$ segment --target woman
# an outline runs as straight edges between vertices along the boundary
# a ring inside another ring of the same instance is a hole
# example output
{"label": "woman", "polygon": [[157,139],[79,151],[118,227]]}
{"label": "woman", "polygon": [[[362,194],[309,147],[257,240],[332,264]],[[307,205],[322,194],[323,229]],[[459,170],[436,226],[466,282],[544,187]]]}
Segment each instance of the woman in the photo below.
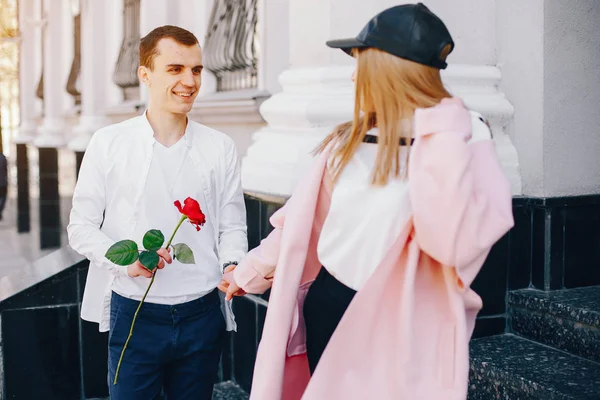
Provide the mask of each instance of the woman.
{"label": "woman", "polygon": [[439,73],[454,45],[445,25],[422,4],[393,7],[374,17],[355,39],[327,42],[356,57],[356,103],[353,123],[343,124],[320,145],[317,163],[284,206],[270,219],[275,230],[227,277],[228,296],[262,292],[273,287],[254,373],[251,400],[299,399],[466,399],[468,380],[468,344],[482,299],[469,288],[493,244],[513,226],[510,187],[500,168],[487,125],[444,89]]}

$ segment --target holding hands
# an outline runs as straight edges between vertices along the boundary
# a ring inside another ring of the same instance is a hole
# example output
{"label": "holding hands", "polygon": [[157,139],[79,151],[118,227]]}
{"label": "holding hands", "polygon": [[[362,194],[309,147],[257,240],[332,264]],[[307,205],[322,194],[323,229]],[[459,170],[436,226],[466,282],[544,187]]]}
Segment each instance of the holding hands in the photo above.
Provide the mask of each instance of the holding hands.
{"label": "holding hands", "polygon": [[242,296],[247,293],[237,285],[233,277],[233,272],[237,265],[228,265],[224,270],[224,274],[221,282],[217,288],[226,294],[226,300],[231,300],[235,296]]}

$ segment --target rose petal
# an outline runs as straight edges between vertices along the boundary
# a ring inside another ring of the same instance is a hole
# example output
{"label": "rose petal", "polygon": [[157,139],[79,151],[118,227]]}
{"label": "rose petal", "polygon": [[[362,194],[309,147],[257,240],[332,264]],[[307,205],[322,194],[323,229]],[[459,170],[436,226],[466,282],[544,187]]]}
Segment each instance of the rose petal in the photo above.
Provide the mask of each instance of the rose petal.
{"label": "rose petal", "polygon": [[180,213],[184,214],[184,211],[181,204],[179,200],[178,200],[174,202],[174,204],[177,208]]}
{"label": "rose petal", "polygon": [[182,214],[186,216],[191,223],[195,226],[197,230],[200,230],[200,226],[204,225],[206,221],[206,217],[202,211],[200,205],[197,200],[190,197],[187,197],[184,201],[183,207],[181,207],[181,204],[178,200],[174,203],[178,208]]}

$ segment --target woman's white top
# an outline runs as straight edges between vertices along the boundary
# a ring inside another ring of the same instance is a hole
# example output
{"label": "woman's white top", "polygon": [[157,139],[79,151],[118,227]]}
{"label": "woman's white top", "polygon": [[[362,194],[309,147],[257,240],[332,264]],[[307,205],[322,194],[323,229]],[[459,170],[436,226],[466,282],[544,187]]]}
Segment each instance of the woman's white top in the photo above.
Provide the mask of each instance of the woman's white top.
{"label": "woman's white top", "polygon": [[[354,290],[360,290],[384,258],[412,214],[412,209],[409,197],[409,187],[407,178],[390,178],[385,186],[375,186],[371,184],[372,173],[377,153],[377,144],[361,143],[354,156],[342,172],[333,189],[330,208],[322,229],[317,250],[320,262],[336,279]],[[470,143],[481,140],[491,140],[491,134],[487,124],[482,116],[472,111],[472,136]],[[405,159],[404,154],[409,150],[409,146],[401,146],[401,160]],[[371,129],[369,135],[378,135],[378,129]],[[401,166],[401,177],[407,166],[405,162]]]}

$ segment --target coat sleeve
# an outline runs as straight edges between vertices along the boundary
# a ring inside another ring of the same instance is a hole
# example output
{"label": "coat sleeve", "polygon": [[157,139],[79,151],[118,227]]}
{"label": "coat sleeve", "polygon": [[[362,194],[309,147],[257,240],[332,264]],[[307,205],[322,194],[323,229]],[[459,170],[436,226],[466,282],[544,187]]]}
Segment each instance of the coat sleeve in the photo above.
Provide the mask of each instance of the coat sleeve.
{"label": "coat sleeve", "polygon": [[81,166],[77,183],[74,190],[69,223],[67,229],[69,244],[75,251],[89,259],[94,265],[105,269],[110,273],[116,276],[128,276],[126,267],[115,265],[105,258],[105,252],[116,242],[99,229],[103,223],[106,206],[106,173],[107,169],[104,165],[106,151],[102,146],[101,140],[102,130],[94,134],[86,150]]}
{"label": "coat sleeve", "polygon": [[279,256],[281,238],[285,216],[285,209],[285,205],[272,215],[270,219],[270,223],[274,228],[270,234],[261,241],[260,245],[250,251],[233,272],[233,278],[238,286],[248,293],[258,294],[263,293],[271,287],[276,266]]}
{"label": "coat sleeve", "polygon": [[219,261],[221,266],[231,262],[239,262],[246,254],[248,246],[247,241],[246,213],[241,180],[240,164],[238,155],[233,140],[229,140],[226,152],[226,170],[224,187],[221,196],[220,204],[221,204],[219,223]]}
{"label": "coat sleeve", "polygon": [[456,268],[460,286],[470,286],[494,243],[498,240],[513,226],[512,201],[510,186],[502,171],[491,137],[468,144],[472,135],[471,116],[458,99],[447,99],[434,108],[417,110],[415,114],[415,143],[410,156],[409,167],[410,194],[413,211],[413,218],[417,242],[423,251],[443,265]]}
{"label": "coat sleeve", "polygon": [[[304,196],[300,183],[296,188],[292,196],[283,207],[273,214],[269,220],[274,229],[266,238],[261,241],[260,245],[250,251],[229,277],[226,274],[225,279],[230,280],[232,276],[238,286],[248,293],[263,293],[271,287],[276,268],[280,254],[281,241],[286,213],[295,196]],[[317,201],[317,209],[313,226],[321,226],[328,212],[331,194],[333,189],[333,185],[328,170],[325,168],[321,181],[321,185],[319,191],[319,196],[326,196],[326,200],[322,201],[320,197]],[[327,148],[321,155],[321,162],[327,160],[330,153],[330,148]],[[319,209],[319,204],[323,205],[326,204],[326,208],[320,207]]]}

